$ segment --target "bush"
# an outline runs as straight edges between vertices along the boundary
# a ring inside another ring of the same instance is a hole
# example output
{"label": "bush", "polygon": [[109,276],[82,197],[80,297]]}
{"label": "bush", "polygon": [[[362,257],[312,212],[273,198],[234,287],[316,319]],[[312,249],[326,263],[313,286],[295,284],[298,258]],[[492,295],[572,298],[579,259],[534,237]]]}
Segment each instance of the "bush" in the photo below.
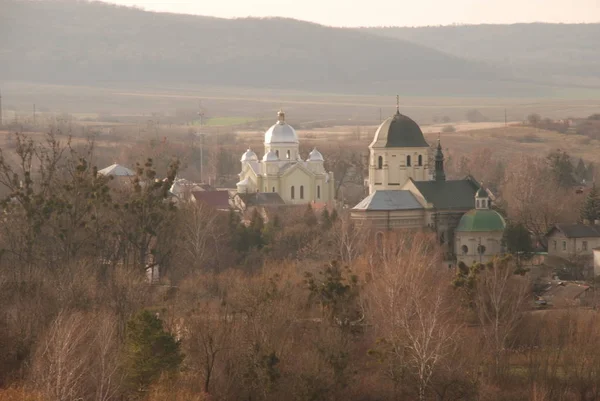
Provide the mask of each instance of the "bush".
{"label": "bush", "polygon": [[451,133],[456,132],[456,128],[452,125],[447,125],[442,128],[442,132],[447,133]]}

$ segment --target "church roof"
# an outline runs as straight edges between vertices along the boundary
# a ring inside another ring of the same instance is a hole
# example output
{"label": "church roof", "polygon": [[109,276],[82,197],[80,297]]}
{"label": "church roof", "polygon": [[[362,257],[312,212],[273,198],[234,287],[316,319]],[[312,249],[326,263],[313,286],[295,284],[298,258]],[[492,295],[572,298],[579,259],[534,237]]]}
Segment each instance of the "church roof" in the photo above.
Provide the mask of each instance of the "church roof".
{"label": "church roof", "polygon": [[404,147],[429,147],[418,124],[413,120],[397,111],[395,115],[387,119],[381,124],[377,130],[373,141],[369,147],[383,147],[387,148]]}
{"label": "church roof", "polygon": [[247,206],[272,206],[285,205],[285,203],[279,194],[275,192],[258,192],[254,193],[238,193],[238,195],[243,201]]}
{"label": "church roof", "polygon": [[479,185],[475,181],[468,179],[461,180],[437,181],[417,181],[411,180],[412,182],[428,203],[432,203],[436,209],[473,209],[475,206],[475,192],[479,189]]}
{"label": "church roof", "polygon": [[285,115],[283,111],[279,111],[278,116],[278,122],[273,125],[266,131],[264,143],[267,144],[279,144],[284,143],[297,144],[299,143],[297,135],[293,127],[285,122]]}
{"label": "church roof", "polygon": [[369,195],[354,207],[353,210],[385,211],[388,210],[400,210],[423,209],[422,205],[417,200],[411,192],[407,190],[377,190]]}
{"label": "church roof", "polygon": [[466,213],[462,216],[458,226],[456,229],[457,232],[483,232],[502,231],[506,228],[506,223],[503,217],[497,211],[486,209],[474,209]]}

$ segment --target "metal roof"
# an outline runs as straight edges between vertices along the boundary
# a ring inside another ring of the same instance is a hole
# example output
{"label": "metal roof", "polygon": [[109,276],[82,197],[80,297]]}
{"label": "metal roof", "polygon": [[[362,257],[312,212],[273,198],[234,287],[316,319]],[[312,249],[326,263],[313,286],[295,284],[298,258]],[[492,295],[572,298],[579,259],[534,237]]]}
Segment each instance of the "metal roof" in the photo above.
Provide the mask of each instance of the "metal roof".
{"label": "metal roof", "polygon": [[421,193],[428,203],[432,203],[436,209],[471,209],[475,208],[475,194],[480,186],[474,181],[467,178],[462,180],[438,181],[413,181],[413,183],[420,193]]}
{"label": "metal roof", "polygon": [[377,190],[369,195],[354,207],[353,210],[384,211],[400,210],[423,209],[423,207],[409,190]]}
{"label": "metal roof", "polygon": [[98,173],[103,175],[110,176],[134,176],[135,174],[133,171],[125,167],[118,164],[114,164],[112,165],[107,167],[103,169],[98,171]]}
{"label": "metal roof", "polygon": [[568,238],[581,238],[600,237],[600,225],[574,224],[555,224],[553,228],[548,232],[547,237],[555,230],[559,230]]}

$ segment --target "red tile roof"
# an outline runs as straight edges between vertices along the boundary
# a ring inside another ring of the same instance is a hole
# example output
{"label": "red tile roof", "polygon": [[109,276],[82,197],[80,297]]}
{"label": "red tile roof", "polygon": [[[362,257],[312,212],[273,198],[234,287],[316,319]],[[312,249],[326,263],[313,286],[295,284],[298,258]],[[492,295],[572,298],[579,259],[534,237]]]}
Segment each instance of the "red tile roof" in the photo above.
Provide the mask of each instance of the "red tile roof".
{"label": "red tile roof", "polygon": [[225,190],[220,190],[216,191],[196,191],[192,192],[192,195],[197,202],[201,202],[217,209],[229,209],[230,206],[229,201],[229,192]]}

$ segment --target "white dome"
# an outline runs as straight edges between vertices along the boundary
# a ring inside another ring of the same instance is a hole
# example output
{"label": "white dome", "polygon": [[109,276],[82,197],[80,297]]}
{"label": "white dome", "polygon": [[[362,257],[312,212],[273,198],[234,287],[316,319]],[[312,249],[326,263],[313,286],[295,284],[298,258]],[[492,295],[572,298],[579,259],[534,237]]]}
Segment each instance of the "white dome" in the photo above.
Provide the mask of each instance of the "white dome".
{"label": "white dome", "polygon": [[324,159],[321,153],[315,148],[309,153],[309,156],[307,160],[308,161],[318,161],[323,162],[324,160]]}
{"label": "white dome", "polygon": [[264,155],[262,160],[265,161],[278,161],[279,159],[275,151],[272,150],[270,151]]}
{"label": "white dome", "polygon": [[279,111],[278,116],[278,122],[272,126],[266,131],[264,144],[275,144],[288,143],[297,144],[299,143],[298,138],[294,129],[289,125],[285,121],[285,115],[283,111]]}
{"label": "white dome", "polygon": [[256,154],[250,149],[248,149],[242,156],[240,160],[241,162],[250,161],[258,161],[258,158]]}

